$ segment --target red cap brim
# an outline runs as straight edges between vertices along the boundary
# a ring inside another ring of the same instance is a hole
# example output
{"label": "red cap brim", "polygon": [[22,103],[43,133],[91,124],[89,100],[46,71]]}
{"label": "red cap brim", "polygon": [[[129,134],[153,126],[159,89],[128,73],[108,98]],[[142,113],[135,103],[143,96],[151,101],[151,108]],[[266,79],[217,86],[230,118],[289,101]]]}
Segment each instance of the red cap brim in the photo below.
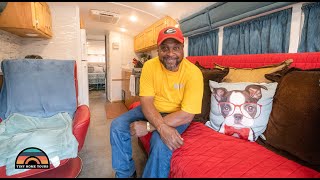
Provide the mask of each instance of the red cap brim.
{"label": "red cap brim", "polygon": [[184,43],[184,39],[181,39],[177,37],[174,35],[169,35],[163,38],[163,39],[158,42],[158,46],[159,45],[165,40],[171,38],[176,40],[180,42],[180,43]]}

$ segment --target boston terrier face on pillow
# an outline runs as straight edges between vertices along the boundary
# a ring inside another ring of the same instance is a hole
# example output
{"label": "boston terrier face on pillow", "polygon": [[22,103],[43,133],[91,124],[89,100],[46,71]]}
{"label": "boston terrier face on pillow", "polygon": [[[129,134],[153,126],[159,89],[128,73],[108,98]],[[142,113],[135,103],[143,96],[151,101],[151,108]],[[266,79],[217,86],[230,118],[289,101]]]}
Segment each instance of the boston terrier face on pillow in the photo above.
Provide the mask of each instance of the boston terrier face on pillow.
{"label": "boston terrier face on pillow", "polygon": [[221,115],[223,116],[225,120],[221,125],[219,132],[236,137],[244,139],[255,139],[255,135],[251,127],[254,123],[255,119],[260,116],[261,110],[261,105],[257,103],[262,97],[261,88],[267,90],[266,86],[260,85],[256,85],[252,84],[247,86],[244,90],[236,90],[228,91],[224,88],[214,88],[212,93],[217,101]]}

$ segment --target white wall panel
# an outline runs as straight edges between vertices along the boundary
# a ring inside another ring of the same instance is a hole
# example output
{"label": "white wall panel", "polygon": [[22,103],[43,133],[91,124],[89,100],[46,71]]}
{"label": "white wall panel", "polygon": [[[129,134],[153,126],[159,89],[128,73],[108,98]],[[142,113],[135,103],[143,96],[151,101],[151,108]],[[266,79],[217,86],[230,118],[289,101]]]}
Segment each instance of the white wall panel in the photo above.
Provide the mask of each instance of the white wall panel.
{"label": "white wall panel", "polygon": [[[110,91],[108,91],[110,99],[109,99],[111,102],[116,101],[122,100],[122,83],[123,82],[118,79],[122,79],[122,67],[126,65],[127,63],[131,63],[133,58],[137,58],[137,57],[134,52],[133,39],[133,37],[129,36],[126,35],[121,33],[110,31],[109,36],[109,53],[110,53],[108,57],[110,57],[109,63],[110,67],[108,74],[109,79],[108,80],[108,87],[110,84]],[[119,48],[114,48],[111,43],[117,43],[119,44]]]}
{"label": "white wall panel", "polygon": [[[21,58],[20,52],[22,41],[21,37],[18,36],[2,30],[0,30],[0,65],[1,63],[1,61],[5,59],[14,59]],[[0,66],[0,73],[1,71],[1,65]]]}

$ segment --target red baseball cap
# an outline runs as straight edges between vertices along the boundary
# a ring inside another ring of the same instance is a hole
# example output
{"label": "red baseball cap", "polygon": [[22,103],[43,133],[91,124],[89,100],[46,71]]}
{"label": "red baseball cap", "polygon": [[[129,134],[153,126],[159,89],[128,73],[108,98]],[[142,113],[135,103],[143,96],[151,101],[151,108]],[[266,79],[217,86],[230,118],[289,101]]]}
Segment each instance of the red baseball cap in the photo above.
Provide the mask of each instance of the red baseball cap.
{"label": "red baseball cap", "polygon": [[163,29],[159,32],[159,33],[157,41],[158,46],[159,45],[165,40],[169,38],[171,38],[175,39],[180,42],[183,43],[184,43],[184,37],[181,30],[179,28],[171,27],[167,27]]}

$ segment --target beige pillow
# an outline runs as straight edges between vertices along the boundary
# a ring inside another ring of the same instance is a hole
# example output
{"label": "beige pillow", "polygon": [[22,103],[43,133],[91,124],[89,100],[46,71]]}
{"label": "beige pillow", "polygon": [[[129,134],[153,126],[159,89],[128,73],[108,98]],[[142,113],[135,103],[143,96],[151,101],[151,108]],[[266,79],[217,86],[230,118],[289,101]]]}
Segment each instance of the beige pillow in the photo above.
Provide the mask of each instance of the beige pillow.
{"label": "beige pillow", "polygon": [[264,83],[268,83],[273,82],[265,78],[265,74],[269,74],[278,71],[287,69],[293,61],[291,58],[280,63],[271,65],[263,66],[256,68],[241,68],[227,67],[219,65],[215,63],[214,62],[214,67],[220,69],[230,68],[229,69],[229,73],[223,78],[222,82],[245,82]]}

